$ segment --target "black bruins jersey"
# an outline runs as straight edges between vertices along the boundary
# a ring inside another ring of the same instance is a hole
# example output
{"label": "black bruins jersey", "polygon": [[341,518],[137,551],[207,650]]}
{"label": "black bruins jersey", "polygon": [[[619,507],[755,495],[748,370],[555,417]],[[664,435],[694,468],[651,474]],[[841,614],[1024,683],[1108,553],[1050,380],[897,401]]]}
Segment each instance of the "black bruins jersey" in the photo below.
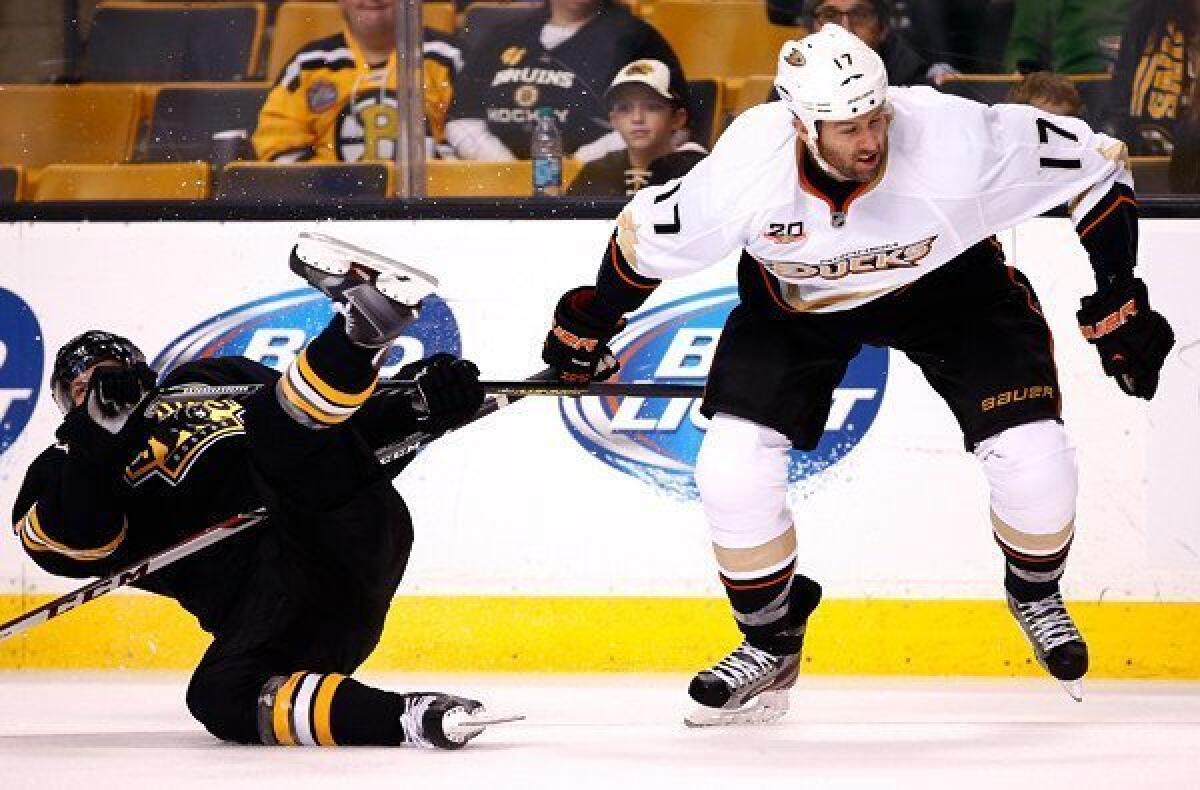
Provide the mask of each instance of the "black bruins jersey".
{"label": "black bruins jersey", "polygon": [[[77,409],[68,416],[58,434],[62,443],[48,448],[31,464],[13,510],[14,530],[28,554],[40,567],[55,575],[81,578],[104,575],[147,557],[207,527],[262,504],[248,461],[243,404],[229,398],[160,405],[128,442],[119,442]],[[252,565],[260,532],[251,529],[164,569],[135,585],[176,599],[211,631]],[[192,383],[217,384],[272,383],[279,374],[245,358],[225,358],[190,362],[169,375],[164,384]]]}
{"label": "black bruins jersey", "polygon": [[[396,91],[397,59],[394,51],[383,65],[369,65],[356,41],[346,32],[308,43],[290,61],[264,103],[253,138],[256,155],[261,160],[288,162],[301,161],[325,162],[390,161],[395,160],[395,142],[401,115]],[[453,79],[461,64],[461,57],[454,41],[438,31],[424,30],[424,94],[427,135],[437,141],[442,141],[447,110],[453,94]]]}
{"label": "black bruins jersey", "polygon": [[503,142],[517,158],[529,158],[533,118],[538,107],[553,107],[567,155],[612,131],[603,94],[620,69],[634,60],[649,58],[664,62],[670,70],[672,91],[684,98],[688,92],[679,61],[662,35],[621,6],[607,5],[565,42],[549,51],[540,42],[541,31],[549,19],[548,11],[539,11],[498,29],[472,50],[457,82],[449,119],[484,119],[490,132]]}

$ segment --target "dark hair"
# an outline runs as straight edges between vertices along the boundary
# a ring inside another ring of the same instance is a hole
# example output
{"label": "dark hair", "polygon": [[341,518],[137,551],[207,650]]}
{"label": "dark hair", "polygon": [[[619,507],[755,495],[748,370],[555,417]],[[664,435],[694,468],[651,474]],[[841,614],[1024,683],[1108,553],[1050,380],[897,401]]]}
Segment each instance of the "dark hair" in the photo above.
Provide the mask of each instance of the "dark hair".
{"label": "dark hair", "polygon": [[1067,77],[1048,71],[1037,71],[1029,74],[1011,88],[1007,97],[1009,102],[1020,104],[1031,104],[1039,98],[1059,104],[1067,105],[1070,109],[1070,115],[1079,116],[1083,109],[1083,101],[1077,88]]}

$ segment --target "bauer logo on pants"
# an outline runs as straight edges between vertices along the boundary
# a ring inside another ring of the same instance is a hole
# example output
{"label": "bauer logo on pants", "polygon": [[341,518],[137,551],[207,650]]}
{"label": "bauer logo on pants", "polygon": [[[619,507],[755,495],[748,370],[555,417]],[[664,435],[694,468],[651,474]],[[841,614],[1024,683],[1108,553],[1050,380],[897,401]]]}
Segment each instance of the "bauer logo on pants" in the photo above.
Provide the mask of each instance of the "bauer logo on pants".
{"label": "bauer logo on pants", "polygon": [[[560,400],[560,410],[572,436],[596,458],[673,496],[681,498],[698,498],[692,471],[707,421],[700,413],[699,400],[602,397]],[[617,380],[704,383],[723,324],[738,300],[735,287],[700,293],[636,315],[611,345],[622,364]],[[791,451],[788,478],[793,482],[818,474],[843,458],[857,445],[877,416],[887,377],[888,350],[866,346],[852,362],[836,392],[821,442],[812,452]]]}
{"label": "bauer logo on pants", "polygon": [[20,297],[4,288],[0,288],[0,456],[14,443],[27,424],[34,410],[41,383],[44,358],[44,342],[38,322],[32,310]]}
{"label": "bauer logo on pants", "polygon": [[[161,376],[186,362],[200,358],[241,355],[280,371],[287,368],[311,338],[321,331],[333,317],[332,303],[322,294],[310,288],[303,288],[258,300],[229,310],[205,321],[184,333],[166,347],[152,362],[152,366]],[[461,340],[457,322],[448,305],[435,295],[423,299],[420,316],[394,344],[382,372],[384,376],[392,375],[397,367],[438,352],[461,355]]]}

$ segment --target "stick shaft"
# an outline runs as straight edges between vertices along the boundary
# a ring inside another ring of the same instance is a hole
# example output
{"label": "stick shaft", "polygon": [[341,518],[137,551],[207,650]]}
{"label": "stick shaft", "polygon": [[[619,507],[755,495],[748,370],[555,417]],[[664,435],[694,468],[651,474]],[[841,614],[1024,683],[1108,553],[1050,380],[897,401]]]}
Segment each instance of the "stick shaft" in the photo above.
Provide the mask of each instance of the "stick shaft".
{"label": "stick shaft", "polygon": [[[511,381],[481,381],[487,394],[514,397],[535,396],[572,397],[633,396],[651,398],[702,398],[704,393],[703,384],[682,384],[651,382],[595,382],[585,385],[571,385],[552,381],[515,380]],[[185,386],[164,389],[153,399],[152,404],[166,402],[188,402],[216,398],[236,398],[250,396],[263,387],[259,384],[203,387]],[[379,382],[378,391],[415,391],[415,381],[386,379]]]}

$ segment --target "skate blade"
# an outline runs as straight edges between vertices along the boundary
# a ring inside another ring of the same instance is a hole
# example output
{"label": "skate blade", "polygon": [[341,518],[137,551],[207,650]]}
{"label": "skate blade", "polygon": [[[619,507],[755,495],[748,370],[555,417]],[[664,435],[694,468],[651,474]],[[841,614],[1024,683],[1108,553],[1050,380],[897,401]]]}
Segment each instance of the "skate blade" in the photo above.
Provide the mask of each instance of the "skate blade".
{"label": "skate blade", "polygon": [[1059,682],[1068,695],[1077,702],[1082,702],[1083,696],[1083,679],[1077,679],[1075,680],[1060,680]]}
{"label": "skate blade", "polygon": [[297,252],[305,263],[324,272],[326,266],[341,270],[327,272],[333,274],[345,274],[351,264],[357,263],[379,273],[392,272],[426,283],[432,292],[440,284],[435,276],[412,265],[403,263],[381,254],[321,233],[305,231],[298,234]]}
{"label": "skate blade", "polygon": [[738,709],[727,709],[699,706],[684,716],[684,724],[691,728],[722,726],[756,725],[772,723],[782,718],[789,710],[789,697],[787,691],[768,691],[759,695],[751,703]]}
{"label": "skate blade", "polygon": [[463,743],[481,734],[486,727],[501,724],[524,720],[525,716],[521,714],[493,714],[481,708],[473,712],[457,709],[449,711],[445,716],[442,723],[444,733],[452,740]]}

